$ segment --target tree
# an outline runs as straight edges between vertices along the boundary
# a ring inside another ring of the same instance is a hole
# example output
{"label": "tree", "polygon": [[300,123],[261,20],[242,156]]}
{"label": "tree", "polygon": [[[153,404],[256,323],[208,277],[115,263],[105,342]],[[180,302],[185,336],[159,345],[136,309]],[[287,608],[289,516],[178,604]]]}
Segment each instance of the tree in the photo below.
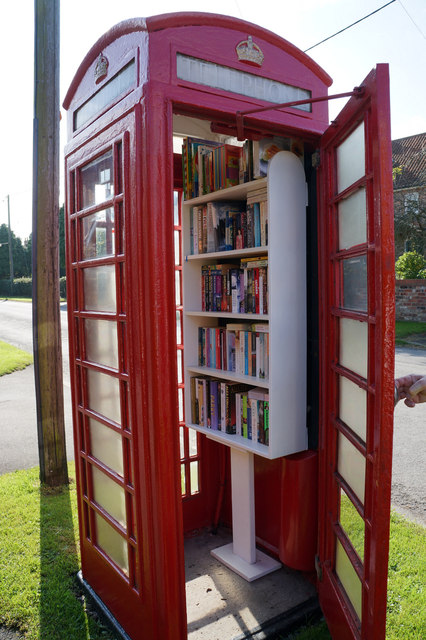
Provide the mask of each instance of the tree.
{"label": "tree", "polygon": [[395,232],[395,239],[397,243],[401,243],[411,250],[423,254],[426,248],[426,205],[424,201],[418,199],[418,194],[413,193],[405,195],[403,200],[395,196],[394,226]]}
{"label": "tree", "polygon": [[409,251],[400,256],[396,262],[395,267],[396,275],[398,279],[421,279],[426,277],[426,258],[415,251]]}
{"label": "tree", "polygon": [[[12,230],[10,234],[11,239],[14,277],[31,277],[31,246],[28,253],[28,249],[25,242],[23,246],[21,239],[15,235]],[[3,223],[0,227],[0,279],[9,279],[11,268],[9,256],[9,239],[8,226]]]}

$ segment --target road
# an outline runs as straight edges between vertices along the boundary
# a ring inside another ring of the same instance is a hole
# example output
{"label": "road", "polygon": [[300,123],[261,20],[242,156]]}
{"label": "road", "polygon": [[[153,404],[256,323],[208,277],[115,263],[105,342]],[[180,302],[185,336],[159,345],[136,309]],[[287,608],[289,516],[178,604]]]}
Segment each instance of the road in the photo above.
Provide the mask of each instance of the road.
{"label": "road", "polygon": [[[392,472],[392,504],[402,514],[426,526],[426,404],[409,410],[401,401],[395,410],[393,467]],[[0,473],[20,468],[26,468],[38,464],[37,437],[35,431],[35,403],[33,366],[24,371],[0,378],[0,407],[3,418],[0,422]],[[0,301],[0,339],[32,353],[32,333],[31,316],[32,312],[30,304],[11,301]],[[64,396],[68,459],[73,458],[71,406],[70,398],[67,320],[66,305],[62,305],[61,312],[64,376]],[[397,348],[396,352],[395,375],[399,376],[411,373],[426,374],[426,350]],[[5,415],[12,415],[7,421],[3,420]],[[23,422],[23,416],[30,416],[27,420]]]}

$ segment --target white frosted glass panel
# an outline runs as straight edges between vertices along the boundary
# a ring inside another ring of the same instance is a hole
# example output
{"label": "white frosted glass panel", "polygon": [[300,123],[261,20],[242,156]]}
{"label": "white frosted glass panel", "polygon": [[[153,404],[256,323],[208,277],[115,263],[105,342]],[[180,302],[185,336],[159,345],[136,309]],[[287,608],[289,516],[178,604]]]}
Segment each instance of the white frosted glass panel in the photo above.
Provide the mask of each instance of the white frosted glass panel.
{"label": "white frosted glass panel", "polygon": [[[174,225],[177,226],[179,225],[179,195],[177,191],[174,191]],[[180,148],[179,154],[181,151],[182,140],[180,138],[178,143]],[[174,142],[175,144],[175,140],[174,138]]]}
{"label": "white frosted glass panel", "polygon": [[182,369],[182,350],[178,350],[177,353],[177,379],[179,384],[183,382]]}
{"label": "white frosted glass panel", "polygon": [[92,466],[93,491],[95,501],[113,517],[118,522],[126,529],[125,494],[124,489],[98,469]]}
{"label": "white frosted glass panel", "polygon": [[181,315],[181,311],[177,310],[176,313],[176,340],[177,344],[182,344],[182,335],[181,324],[182,320]]}
{"label": "white frosted glass panel", "polygon": [[84,322],[85,333],[86,357],[90,361],[118,369],[118,352],[117,329],[116,323],[112,321],[96,319],[85,319]]}
{"label": "white frosted glass panel", "polygon": [[121,422],[120,402],[119,381],[111,376],[92,370],[87,370],[88,401],[89,408],[120,424]]}
{"label": "white frosted glass panel", "polygon": [[116,290],[115,269],[114,265],[107,265],[103,266],[88,268],[83,270],[84,296],[84,308],[88,310],[111,312],[115,313],[116,309]]}
{"label": "white frosted glass panel", "polygon": [[180,231],[175,229],[174,234],[174,245],[175,261],[175,265],[179,265],[180,263]]}
{"label": "white frosted glass panel", "polygon": [[197,433],[194,429],[189,429],[188,431],[189,443],[189,454],[192,458],[192,456],[196,456],[198,452],[197,441]]}
{"label": "white frosted glass panel", "polygon": [[358,497],[362,504],[364,504],[365,486],[365,458],[349,441],[346,437],[339,433],[338,438],[338,456],[337,469],[339,473]]}
{"label": "white frosted glass panel", "polygon": [[185,457],[184,440],[184,428],[182,427],[179,428],[180,449],[180,457],[181,459]]}
{"label": "white frosted glass panel", "polygon": [[364,442],[366,439],[366,423],[367,401],[367,393],[357,385],[346,378],[340,376],[340,405],[339,416]]}
{"label": "white frosted glass panel", "polygon": [[181,422],[183,422],[184,418],[184,404],[183,389],[178,389],[178,400],[179,420]]}
{"label": "white frosted glass panel", "polygon": [[182,495],[186,495],[186,481],[185,468],[185,464],[181,464],[181,491]]}
{"label": "white frosted glass panel", "polygon": [[181,288],[180,271],[176,271],[175,274],[175,301],[177,306],[181,305],[182,304],[181,297]]}
{"label": "white frosted glass panel", "polygon": [[198,474],[198,461],[192,461],[194,462],[190,462],[190,466],[191,488],[191,495],[198,493],[199,489]]}
{"label": "white frosted glass panel", "polygon": [[97,544],[121,569],[127,576],[129,573],[129,568],[127,544],[124,538],[113,529],[99,514],[95,513],[95,517],[97,534]]}
{"label": "white frosted glass panel", "polygon": [[123,477],[123,464],[122,441],[121,435],[94,419],[90,418],[89,423],[91,450],[92,455]]}
{"label": "white frosted glass panel", "polygon": [[338,192],[342,191],[348,187],[365,174],[365,152],[364,129],[363,121],[348,137],[342,144],[337,147],[337,172]]}
{"label": "white frosted glass panel", "polygon": [[366,197],[365,188],[362,188],[347,198],[339,202],[338,207],[339,229],[339,249],[345,249],[360,244],[365,243],[367,239],[366,234]]}
{"label": "white frosted glass panel", "polygon": [[340,356],[339,358],[340,364],[367,379],[368,349],[368,324],[363,322],[346,318],[340,318]]}
{"label": "white frosted glass panel", "polygon": [[336,572],[354,608],[359,620],[362,620],[362,589],[361,582],[351,562],[339,540],[336,540]]}

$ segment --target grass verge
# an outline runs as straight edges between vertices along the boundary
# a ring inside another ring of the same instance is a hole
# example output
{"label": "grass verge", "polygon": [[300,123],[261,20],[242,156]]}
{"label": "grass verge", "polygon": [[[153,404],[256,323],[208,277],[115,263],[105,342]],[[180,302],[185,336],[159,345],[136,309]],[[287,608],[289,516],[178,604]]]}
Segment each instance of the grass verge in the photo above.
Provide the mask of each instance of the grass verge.
{"label": "grass verge", "polygon": [[0,624],[19,632],[28,640],[116,640],[114,636],[90,610],[76,580],[76,575],[79,569],[78,532],[74,464],[69,464],[71,485],[54,490],[40,486],[38,468],[6,474],[0,477],[0,578]]}
{"label": "grass verge", "polygon": [[426,322],[397,321],[395,328],[395,340],[397,345],[404,346],[408,345],[407,337],[414,337],[420,334],[426,334]]}
{"label": "grass verge", "polygon": [[0,340],[0,376],[11,373],[15,371],[23,369],[33,363],[33,356],[27,352],[19,349]]}
{"label": "grass verge", "polygon": [[[103,625],[88,605],[76,580],[76,575],[80,565],[74,464],[70,463],[69,470],[71,481],[69,486],[53,491],[40,486],[38,468],[11,473],[0,476],[0,605],[0,624],[19,631],[29,640],[116,640],[114,634]],[[424,587],[426,583],[426,529],[392,513],[391,519],[386,640],[421,640],[426,626],[426,595]],[[287,637],[296,640],[330,640],[325,621],[293,633]]]}

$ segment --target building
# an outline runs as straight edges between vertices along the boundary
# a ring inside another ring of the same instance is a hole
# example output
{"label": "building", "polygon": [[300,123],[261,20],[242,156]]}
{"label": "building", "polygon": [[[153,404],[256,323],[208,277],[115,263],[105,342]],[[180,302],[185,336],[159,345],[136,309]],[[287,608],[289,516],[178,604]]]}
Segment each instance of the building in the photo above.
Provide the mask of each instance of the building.
{"label": "building", "polygon": [[392,141],[392,150],[394,189],[395,226],[395,254],[396,258],[406,251],[415,250],[423,254],[426,258],[426,132]]}

